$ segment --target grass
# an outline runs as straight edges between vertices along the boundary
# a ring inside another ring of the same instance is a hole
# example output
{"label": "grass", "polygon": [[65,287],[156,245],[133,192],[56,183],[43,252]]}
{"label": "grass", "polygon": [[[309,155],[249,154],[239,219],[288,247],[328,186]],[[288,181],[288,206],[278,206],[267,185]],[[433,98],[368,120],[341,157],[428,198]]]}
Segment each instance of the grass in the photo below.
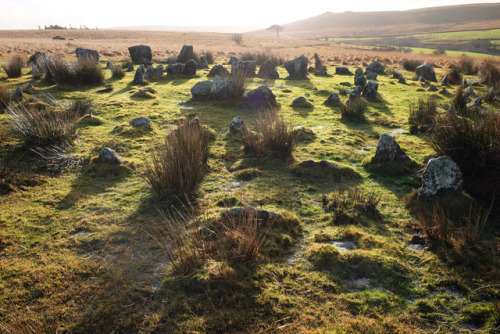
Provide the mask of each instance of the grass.
{"label": "grass", "polygon": [[56,55],[52,55],[52,56],[44,58],[37,65],[40,70],[46,73],[45,80],[49,83],[53,83],[69,85],[78,87],[81,86],[91,86],[102,85],[104,82],[104,74],[98,62],[91,58],[82,58],[74,62],[65,61]]}
{"label": "grass", "polygon": [[271,110],[271,111],[261,112],[254,130],[245,128],[241,137],[245,148],[246,152],[255,157],[260,159],[268,157],[278,157],[285,160],[291,157],[294,148],[297,142],[297,133],[293,130],[293,126],[287,124],[279,113]]}
{"label": "grass", "polygon": [[365,122],[366,118],[365,114],[367,109],[367,102],[362,98],[356,98],[354,99],[349,99],[346,103],[342,105],[341,110],[342,108],[341,119],[350,122]]}
{"label": "grass", "polygon": [[[133,99],[133,72],[113,81],[113,91],[96,93],[103,87],[37,84],[24,97],[40,99],[40,93],[51,94],[64,107],[86,96],[93,99],[92,119],[102,120],[90,126],[85,116],[78,124],[78,138],[70,152],[82,162],[56,175],[38,167],[38,155],[19,150],[19,140],[7,132],[8,114],[0,114],[0,277],[0,323],[15,326],[16,320],[27,316],[39,325],[45,322],[60,331],[87,333],[112,332],[198,332],[202,333],[291,332],[383,332],[424,333],[432,331],[460,332],[463,322],[476,322],[482,331],[495,331],[495,311],[499,293],[496,284],[499,269],[496,247],[498,214],[493,208],[479,240],[483,253],[465,246],[417,251],[407,246],[413,235],[421,233],[418,217],[404,206],[404,196],[420,186],[420,177],[414,172],[396,176],[370,172],[364,163],[373,157],[380,134],[389,132],[420,166],[437,154],[422,134],[409,133],[408,106],[431,95],[403,69],[408,85],[400,85],[390,76],[378,76],[382,100],[367,102],[364,123],[341,121],[341,107],[327,107],[321,103],[347,79],[341,76],[315,78],[305,81],[276,80],[267,84],[282,106],[279,113],[285,123],[311,130],[294,131],[303,135],[292,150],[293,159],[258,158],[246,152],[241,138],[228,133],[228,126],[237,115],[256,133],[259,115],[229,103],[190,101],[190,88],[198,81],[206,80],[207,70],[198,71],[199,78],[164,78],[151,84],[157,99]],[[176,203],[167,207],[146,181],[147,167],[144,160],[157,145],[161,146],[182,120],[199,117],[213,130],[202,181],[197,191],[187,219],[180,219],[176,235],[186,240],[186,250],[171,248],[177,255],[197,251],[201,257],[186,261],[188,270],[174,269],[167,253],[167,241],[157,243],[157,228],[168,228],[161,209],[169,219],[184,208]],[[217,63],[227,63],[231,51],[239,58],[244,52],[268,53],[267,47],[285,59],[317,51],[333,73],[333,67],[345,61],[352,72],[364,61],[388,58],[396,68],[407,55],[338,48],[330,50],[316,42],[245,36],[245,47],[240,48],[226,36],[206,35],[206,40],[190,34],[175,42],[170,34],[150,32],[146,40],[162,59],[165,43],[177,53],[183,43],[193,44],[196,50],[212,50]],[[257,221],[257,239],[252,226],[224,220],[222,214],[235,207],[251,207],[280,213],[283,217],[272,222]],[[125,168],[91,163],[103,147],[113,148],[127,163]],[[342,172],[330,176],[301,164],[310,160],[336,163]],[[335,211],[327,212],[322,196],[341,197],[347,218],[337,220]],[[423,60],[436,63],[438,79],[446,73],[447,65],[457,60],[443,56],[418,56]],[[334,241],[353,241],[359,249],[342,253],[326,244]],[[305,96],[316,108],[296,111],[289,106],[297,96]],[[371,196],[378,201],[374,212],[354,205],[354,199]],[[141,116],[151,119],[151,132],[133,128],[128,121]],[[32,79],[24,70],[21,78],[2,81],[10,92]],[[435,97],[439,115],[449,103],[452,95],[438,93]],[[115,63],[128,56],[126,45],[117,44]],[[262,79],[247,78],[247,90],[262,86]],[[98,50],[108,50],[109,45],[93,39],[87,42]],[[483,97],[488,86],[474,84],[474,92]],[[66,44],[57,45],[49,37],[54,53],[67,48]],[[471,198],[459,203],[467,217]],[[482,103],[488,109],[498,109],[498,101]],[[357,196],[347,196],[347,187],[356,190]],[[284,79],[286,70],[280,66],[277,70]],[[457,219],[457,226],[466,226],[466,220]],[[491,201],[481,207],[483,216]],[[253,239],[259,241],[256,255]],[[141,36],[136,31],[124,35]],[[103,30],[92,33],[102,37]],[[104,70],[106,80],[112,75]]]}
{"label": "grass", "polygon": [[[111,70],[113,79],[121,79],[125,76],[125,72],[122,65],[116,64],[118,65],[114,65]],[[127,63],[127,67],[128,69],[128,65]]]}
{"label": "grass", "polygon": [[410,127],[410,131],[413,133],[426,132],[432,131],[431,130],[434,125],[435,119],[437,115],[437,109],[436,96],[432,95],[425,99],[422,98],[417,100],[415,104],[410,106],[410,109],[408,123]]}
{"label": "grass", "polygon": [[8,106],[10,99],[10,98],[7,87],[8,86],[3,83],[0,83],[0,111],[2,111]]}
{"label": "grass", "polygon": [[77,118],[75,114],[69,111],[63,110],[56,110],[52,108],[40,109],[35,106],[29,105],[20,105],[11,107],[6,111],[9,117],[10,127],[10,131],[23,142],[24,146],[29,147],[48,146],[52,145],[61,146],[68,146],[72,144],[76,137],[77,133]]}
{"label": "grass", "polygon": [[209,138],[207,134],[198,123],[191,124],[186,121],[179,123],[178,128],[170,133],[165,139],[164,143],[154,149],[150,158],[146,162],[148,182],[152,188],[161,200],[171,203],[179,202],[189,204],[194,202],[198,194],[200,184],[204,177],[207,166],[207,160],[209,152]]}
{"label": "grass", "polygon": [[18,78],[20,77],[22,73],[22,69],[24,65],[24,61],[20,55],[13,55],[9,60],[6,65],[2,65],[2,67],[6,73],[9,78]]}

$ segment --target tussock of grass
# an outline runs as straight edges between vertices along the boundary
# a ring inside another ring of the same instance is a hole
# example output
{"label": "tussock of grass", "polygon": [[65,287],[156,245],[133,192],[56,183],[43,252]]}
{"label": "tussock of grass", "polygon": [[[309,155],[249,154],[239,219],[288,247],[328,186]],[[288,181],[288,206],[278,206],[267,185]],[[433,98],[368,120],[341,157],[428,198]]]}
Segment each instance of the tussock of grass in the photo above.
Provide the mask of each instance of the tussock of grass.
{"label": "tussock of grass", "polygon": [[10,99],[10,98],[7,87],[8,86],[3,83],[0,83],[0,111],[3,111],[8,106]]}
{"label": "tussock of grass", "polygon": [[418,66],[422,65],[424,63],[420,60],[414,59],[405,59],[402,64],[404,69],[411,72],[414,72]]}
{"label": "tussock of grass", "polygon": [[164,143],[153,149],[151,157],[146,161],[147,173],[146,175],[149,183],[160,199],[169,202],[178,202],[189,203],[194,202],[198,194],[200,184],[204,177],[206,170],[209,151],[209,137],[199,123],[192,123],[185,121],[181,121],[177,129],[171,132],[165,139]]}
{"label": "tussock of grass", "polygon": [[74,62],[69,62],[62,60],[58,55],[51,55],[40,60],[39,64],[37,64],[38,68],[45,73],[45,80],[49,83],[65,84],[78,87],[79,86],[95,86],[104,84],[104,73],[101,68],[99,63],[92,58],[89,57],[81,58]]}
{"label": "tussock of grass", "polygon": [[26,147],[57,145],[68,146],[72,144],[76,137],[77,133],[77,118],[75,114],[66,110],[60,110],[53,108],[39,109],[31,105],[22,104],[14,107],[10,107],[7,111],[10,122],[10,131],[23,142]]}
{"label": "tussock of grass", "polygon": [[16,78],[21,77],[22,73],[22,68],[24,64],[22,57],[18,55],[13,55],[9,60],[6,65],[2,65],[2,67],[10,79],[11,78]]}
{"label": "tussock of grass", "polygon": [[408,123],[410,126],[410,132],[414,133],[429,132],[432,128],[434,126],[434,122],[437,115],[437,109],[436,96],[432,95],[426,99],[420,98],[415,104],[410,106],[410,110],[409,114]]}
{"label": "tussock of grass", "polygon": [[284,159],[290,158],[297,141],[297,133],[293,130],[293,126],[287,124],[279,113],[274,111],[262,112],[259,117],[256,125],[253,131],[247,128],[243,129],[242,140],[247,153],[258,158],[277,157]]}
{"label": "tussock of grass", "polygon": [[500,68],[498,64],[495,60],[489,59],[484,59],[480,66],[481,77],[484,84],[485,83],[491,86],[497,85],[500,81]]}
{"label": "tussock of grass", "polygon": [[380,201],[380,196],[374,192],[364,192],[357,188],[344,188],[323,196],[322,199],[324,210],[333,214],[333,221],[336,223],[341,223],[355,221],[361,215],[365,215],[369,217],[376,218],[380,216],[377,206]]}
{"label": "tussock of grass", "polygon": [[[125,72],[122,66],[123,65],[116,64],[118,65],[114,65],[111,70],[112,74],[112,78],[115,79],[121,79],[125,76]],[[128,64],[127,67],[128,69]]]}
{"label": "tussock of grass", "polygon": [[361,123],[366,122],[366,118],[365,114],[368,106],[367,102],[362,98],[355,98],[353,99],[349,99],[346,103],[341,106],[341,119],[345,121],[352,122],[357,122]]}

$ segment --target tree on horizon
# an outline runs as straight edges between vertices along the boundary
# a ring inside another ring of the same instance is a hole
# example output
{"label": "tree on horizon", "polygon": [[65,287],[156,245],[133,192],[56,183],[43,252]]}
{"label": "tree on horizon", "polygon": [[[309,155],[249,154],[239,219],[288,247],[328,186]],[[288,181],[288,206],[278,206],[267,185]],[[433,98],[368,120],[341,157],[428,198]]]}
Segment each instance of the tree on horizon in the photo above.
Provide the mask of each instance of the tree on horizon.
{"label": "tree on horizon", "polygon": [[279,37],[279,32],[284,30],[284,27],[283,27],[279,25],[273,25],[268,28],[265,30],[274,31],[275,31],[277,36],[278,39]]}

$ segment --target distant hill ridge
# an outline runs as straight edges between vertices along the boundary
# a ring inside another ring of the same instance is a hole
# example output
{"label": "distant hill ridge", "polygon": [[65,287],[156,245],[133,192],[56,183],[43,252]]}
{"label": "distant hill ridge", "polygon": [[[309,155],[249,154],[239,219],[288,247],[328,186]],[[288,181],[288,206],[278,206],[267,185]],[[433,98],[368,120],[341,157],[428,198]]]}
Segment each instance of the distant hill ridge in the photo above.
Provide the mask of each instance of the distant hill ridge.
{"label": "distant hill ridge", "polygon": [[[386,36],[435,32],[442,32],[458,30],[470,30],[500,28],[500,3],[477,4],[435,7],[403,11],[361,12],[351,12],[337,13],[327,12],[315,17],[287,24],[283,24],[284,30],[281,35],[287,37],[302,37],[309,38],[354,36],[359,37]],[[270,31],[260,30],[251,32],[248,34],[263,35],[269,35]]]}

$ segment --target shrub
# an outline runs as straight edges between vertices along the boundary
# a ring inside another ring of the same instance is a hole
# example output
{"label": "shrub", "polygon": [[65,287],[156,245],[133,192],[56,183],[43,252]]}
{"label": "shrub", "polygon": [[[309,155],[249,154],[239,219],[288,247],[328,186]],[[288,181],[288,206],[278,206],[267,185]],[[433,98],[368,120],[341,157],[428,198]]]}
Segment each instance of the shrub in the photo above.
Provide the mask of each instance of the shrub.
{"label": "shrub", "polygon": [[424,63],[420,60],[414,59],[405,59],[402,64],[404,69],[408,71],[414,72],[418,66],[422,65]]}
{"label": "shrub", "polygon": [[449,70],[446,75],[446,82],[452,85],[461,85],[463,81],[463,78],[461,73],[458,67],[456,66],[451,66]]}
{"label": "shrub", "polygon": [[6,73],[9,78],[16,78],[21,77],[22,73],[22,68],[24,64],[24,62],[21,56],[17,55],[13,55],[9,60],[7,64],[2,66]]}
{"label": "shrub", "polygon": [[204,54],[204,55],[206,59],[208,64],[213,64],[215,60],[214,57],[213,53],[210,51],[206,51]]}
{"label": "shrub", "polygon": [[417,132],[429,132],[434,124],[435,117],[437,116],[437,111],[436,96],[432,95],[425,99],[422,98],[417,101],[416,105],[410,106],[409,118],[408,122],[410,126],[410,132],[414,133]]}
{"label": "shrub", "polygon": [[122,67],[122,65],[114,65],[111,70],[112,74],[112,78],[115,79],[121,79],[125,76],[125,72]]}
{"label": "shrub", "polygon": [[241,46],[243,43],[243,35],[241,34],[234,34],[231,36],[231,40],[235,42],[238,46]]}
{"label": "shrub", "polygon": [[473,58],[465,56],[464,56],[459,59],[457,66],[457,69],[462,73],[466,75],[477,75],[477,74],[479,70],[473,59]]}
{"label": "shrub", "polygon": [[365,122],[366,120],[365,113],[367,109],[367,102],[362,98],[352,98],[354,99],[349,99],[346,103],[341,106],[341,119],[345,121],[354,122]]}
{"label": "shrub", "polygon": [[493,86],[499,83],[500,81],[500,70],[498,66],[498,63],[491,59],[484,59],[481,65],[481,76],[483,83],[485,83],[491,86]]}
{"label": "shrub", "polygon": [[8,108],[7,112],[9,116],[11,132],[22,140],[25,146],[31,147],[38,146],[50,146],[48,145],[66,146],[71,145],[76,137],[77,131],[77,118],[74,113],[64,110],[53,108],[40,109],[31,105],[21,104],[17,106]]}
{"label": "shrub", "polygon": [[75,62],[69,62],[63,61],[58,55],[52,55],[41,60],[38,65],[41,70],[46,73],[45,80],[49,83],[66,84],[74,86],[89,86],[100,85],[104,83],[104,74],[98,62],[91,58],[90,57],[82,58]]}
{"label": "shrub", "polygon": [[258,158],[263,158],[271,156],[277,156],[282,159],[286,159],[291,157],[293,150],[296,145],[298,136],[291,125],[285,123],[282,116],[275,111],[269,111],[267,112],[262,112],[257,121],[255,132],[250,131],[247,127],[243,130],[242,139],[246,152]]}
{"label": "shrub", "polygon": [[2,111],[8,106],[10,99],[10,98],[7,87],[8,86],[3,83],[0,83],[0,111]]}
{"label": "shrub", "polygon": [[209,135],[198,122],[192,122],[182,121],[176,130],[171,132],[166,138],[163,144],[154,148],[150,159],[146,161],[147,177],[149,183],[160,199],[171,203],[175,202],[190,203],[194,201],[198,194],[199,187],[202,181],[206,171],[209,149]]}
{"label": "shrub", "polygon": [[430,144],[439,155],[448,155],[460,168],[464,178],[464,189],[473,196],[489,200],[500,195],[500,114],[493,112],[489,112],[484,115],[467,118],[452,114],[445,117],[437,118],[435,126],[430,134]]}

